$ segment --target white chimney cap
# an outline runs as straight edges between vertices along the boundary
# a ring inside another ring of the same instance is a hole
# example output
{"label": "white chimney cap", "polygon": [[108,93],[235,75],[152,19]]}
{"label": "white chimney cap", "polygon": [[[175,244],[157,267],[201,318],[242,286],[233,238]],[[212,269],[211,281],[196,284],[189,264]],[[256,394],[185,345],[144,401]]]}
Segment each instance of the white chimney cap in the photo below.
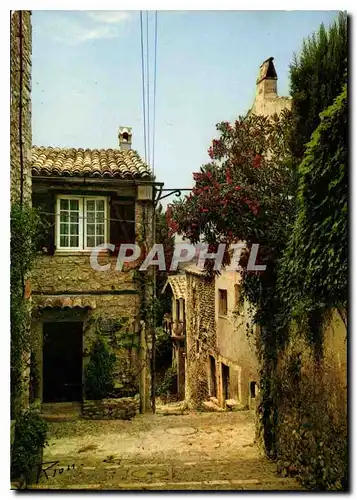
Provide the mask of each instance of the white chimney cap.
{"label": "white chimney cap", "polygon": [[120,126],[118,135],[119,141],[119,145],[120,149],[124,150],[131,149],[132,137],[132,128],[130,127]]}

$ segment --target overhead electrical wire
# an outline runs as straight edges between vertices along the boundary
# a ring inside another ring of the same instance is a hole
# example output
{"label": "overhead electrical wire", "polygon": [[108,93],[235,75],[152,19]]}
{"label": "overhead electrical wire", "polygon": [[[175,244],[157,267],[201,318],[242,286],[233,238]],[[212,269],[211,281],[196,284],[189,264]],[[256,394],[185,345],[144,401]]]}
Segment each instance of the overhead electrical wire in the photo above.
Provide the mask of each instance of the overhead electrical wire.
{"label": "overhead electrical wire", "polygon": [[153,148],[152,157],[152,167],[153,173],[154,175],[155,165],[155,138],[156,116],[156,91],[157,69],[157,43],[158,39],[157,34],[157,11],[155,11],[155,34],[154,57],[154,79],[153,102],[153,131],[152,150]]}
{"label": "overhead electrical wire", "polygon": [[147,77],[146,81],[147,103],[147,110],[148,108],[147,117],[147,139],[148,143],[147,147],[148,155],[148,162],[150,165],[150,76],[149,53],[149,15],[147,10],[146,13],[146,46],[147,44],[146,51],[146,73]]}
{"label": "overhead electrical wire", "polygon": [[144,121],[143,119],[144,133],[144,146],[145,158],[145,162],[148,163],[147,152],[146,129],[146,118],[145,95],[145,82],[144,59],[144,49],[143,32],[143,28],[142,11],[140,11],[140,17],[141,39],[141,61],[142,83],[142,93],[143,111],[143,115]]}
{"label": "overhead electrical wire", "polygon": [[153,98],[151,101],[151,86],[150,63],[150,43],[149,16],[149,12],[146,10],[146,23],[143,22],[143,11],[140,12],[141,46],[141,62],[142,84],[143,127],[144,131],[144,140],[145,162],[150,165],[154,175],[155,163],[155,141],[156,119],[156,99],[157,77],[157,50],[158,44],[157,15],[157,11],[155,11],[154,30],[154,50],[153,73]]}

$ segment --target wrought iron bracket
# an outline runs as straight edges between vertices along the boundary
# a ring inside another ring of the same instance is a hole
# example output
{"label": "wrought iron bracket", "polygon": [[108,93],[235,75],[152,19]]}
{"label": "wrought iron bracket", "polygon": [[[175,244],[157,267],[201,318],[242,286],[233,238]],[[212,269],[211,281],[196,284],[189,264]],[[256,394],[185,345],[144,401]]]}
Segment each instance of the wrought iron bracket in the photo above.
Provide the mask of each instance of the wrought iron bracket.
{"label": "wrought iron bracket", "polygon": [[[183,191],[190,191],[193,189],[191,188],[178,188],[176,189],[160,189],[160,191],[158,191],[158,196],[155,200],[155,205],[160,201],[170,196],[174,195],[178,197],[180,197],[181,196]],[[161,193],[165,191],[169,191],[167,194],[163,195]]]}

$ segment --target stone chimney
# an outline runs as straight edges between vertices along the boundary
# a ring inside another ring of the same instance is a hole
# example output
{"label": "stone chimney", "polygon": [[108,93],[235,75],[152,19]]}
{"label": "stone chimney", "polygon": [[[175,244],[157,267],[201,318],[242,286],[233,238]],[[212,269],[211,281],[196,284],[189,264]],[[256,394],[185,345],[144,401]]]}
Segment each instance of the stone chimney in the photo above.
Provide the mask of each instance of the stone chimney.
{"label": "stone chimney", "polygon": [[119,127],[118,140],[119,138],[119,147],[121,151],[131,150],[132,140],[132,128],[130,127]]}
{"label": "stone chimney", "polygon": [[264,61],[260,67],[259,74],[257,81],[256,95],[263,98],[270,97],[277,97],[277,81],[278,77],[273,63],[274,58],[270,56],[270,58]]}

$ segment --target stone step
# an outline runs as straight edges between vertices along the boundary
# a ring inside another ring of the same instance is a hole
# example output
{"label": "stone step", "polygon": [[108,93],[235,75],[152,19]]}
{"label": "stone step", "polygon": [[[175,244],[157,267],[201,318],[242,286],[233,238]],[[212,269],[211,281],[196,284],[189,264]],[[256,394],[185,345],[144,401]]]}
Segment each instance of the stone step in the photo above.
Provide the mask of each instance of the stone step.
{"label": "stone step", "polygon": [[233,411],[242,411],[247,410],[247,407],[244,406],[240,404],[237,400],[233,399],[230,399],[225,401],[226,407],[228,410]]}
{"label": "stone step", "polygon": [[210,401],[206,401],[203,403],[203,407],[205,411],[220,412],[224,412],[225,410],[214,403],[215,402]]}
{"label": "stone step", "polygon": [[85,484],[84,483],[60,484],[48,484],[30,485],[27,489],[34,490],[85,490],[100,491],[141,490],[145,491],[150,490],[157,491],[168,490],[166,491],[180,490],[191,491],[195,490],[200,491],[226,490],[237,491],[241,490],[252,491],[299,491],[303,490],[296,481],[290,480],[259,481],[241,480],[213,480],[209,481],[193,481],[171,482],[133,482],[129,483],[125,482],[113,482]]}
{"label": "stone step", "polygon": [[41,413],[44,419],[50,421],[70,421],[75,420],[81,417],[82,413],[82,404],[79,402],[63,402],[58,403],[43,403],[41,409]]}

